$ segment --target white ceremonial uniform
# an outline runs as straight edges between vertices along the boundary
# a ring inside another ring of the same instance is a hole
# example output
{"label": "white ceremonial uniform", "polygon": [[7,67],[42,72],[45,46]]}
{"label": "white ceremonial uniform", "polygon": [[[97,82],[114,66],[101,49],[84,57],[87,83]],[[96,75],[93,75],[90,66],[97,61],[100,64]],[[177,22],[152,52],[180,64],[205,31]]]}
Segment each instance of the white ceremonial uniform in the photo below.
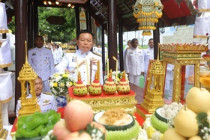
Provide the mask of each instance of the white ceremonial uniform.
{"label": "white ceremonial uniform", "polygon": [[174,65],[170,64],[167,64],[167,69],[165,83],[165,88],[164,97],[168,99],[172,99],[173,85],[173,81],[174,77],[173,79],[174,72],[173,69],[174,71]]}
{"label": "white ceremonial uniform", "polygon": [[[101,57],[96,55],[91,52],[90,51],[86,53],[87,52],[82,52],[81,50],[77,50],[76,53],[69,53],[65,54],[65,55],[60,63],[55,68],[57,72],[62,72],[66,70],[67,69],[70,71],[74,80],[77,81],[77,69],[76,71],[77,64],[77,62],[79,66],[81,64],[78,69],[81,74],[81,77],[84,84],[87,84],[87,78],[88,74],[92,73],[91,80],[92,82],[95,78],[95,73],[97,69],[97,65],[98,59],[100,62],[100,83],[103,84],[103,79],[102,66],[102,62]],[[90,62],[92,59],[92,72],[90,72]],[[74,71],[75,72],[71,72],[73,69]],[[86,61],[87,59],[87,63],[86,65]]]}
{"label": "white ceremonial uniform", "polygon": [[138,86],[139,86],[139,84],[141,72],[144,72],[144,59],[143,50],[142,50],[138,48],[129,48],[126,53],[125,60],[126,61],[125,64],[125,69],[126,73],[129,73],[129,81],[134,84]]}
{"label": "white ceremonial uniform", "polygon": [[[54,95],[50,95],[42,93],[38,96],[37,97],[37,104],[40,106],[41,112],[46,112],[50,110],[54,110],[57,111],[57,105]],[[21,107],[21,100],[18,100],[16,110],[16,116],[18,116],[18,112]],[[30,93],[27,97],[27,98],[31,98],[32,96]]]}
{"label": "white ceremonial uniform", "polygon": [[146,83],[146,80],[147,74],[149,63],[149,61],[154,59],[154,48],[150,48],[148,45],[148,48],[144,50],[144,79]]}
{"label": "white ceremonial uniform", "polygon": [[30,64],[34,70],[38,75],[40,78],[41,76],[44,85],[43,90],[43,92],[50,92],[49,81],[48,81],[50,76],[53,74],[54,74],[54,65],[53,56],[51,50],[49,50],[44,47],[40,48],[36,48],[29,50],[28,55],[28,60]]}

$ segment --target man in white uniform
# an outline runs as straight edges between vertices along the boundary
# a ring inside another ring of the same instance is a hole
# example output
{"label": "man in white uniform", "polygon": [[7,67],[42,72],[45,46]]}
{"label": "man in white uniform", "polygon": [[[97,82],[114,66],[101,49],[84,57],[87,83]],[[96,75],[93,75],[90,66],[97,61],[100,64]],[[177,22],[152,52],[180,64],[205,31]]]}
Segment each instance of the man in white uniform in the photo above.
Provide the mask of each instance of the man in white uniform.
{"label": "man in white uniform", "polygon": [[53,56],[51,50],[47,49],[43,46],[44,42],[43,38],[42,36],[38,36],[35,38],[35,42],[36,48],[29,50],[28,55],[28,60],[30,64],[34,70],[38,75],[38,76],[42,78],[44,86],[43,91],[46,92],[50,92],[49,80],[50,76],[54,73],[54,63]]}
{"label": "man in white uniform", "polygon": [[102,64],[102,62],[101,57],[98,56],[94,54],[90,51],[93,46],[93,35],[91,32],[84,30],[79,33],[77,40],[77,45],[79,49],[75,52],[77,53],[67,53],[62,60],[56,67],[56,71],[60,72],[65,71],[69,72],[76,81],[77,81],[77,72],[79,72],[80,70],[82,80],[84,84],[89,84],[94,80],[96,69],[97,71],[97,64],[99,60],[100,66],[100,83],[103,84]]}
{"label": "man in white uniform", "polygon": [[140,76],[144,74],[144,59],[143,50],[139,49],[138,46],[138,41],[135,37],[133,40],[132,38],[131,45],[132,47],[128,49],[127,50],[125,57],[125,62],[126,60],[125,65],[126,63],[125,68],[125,70],[129,77],[129,81],[134,84],[138,86],[139,86]]}
{"label": "man in white uniform", "polygon": [[[43,88],[43,83],[41,78],[39,77],[35,79],[35,91],[37,99],[37,104],[40,106],[41,112],[47,112],[49,110],[53,110],[57,111],[57,106],[56,101],[53,95],[48,93],[48,94],[42,92]],[[16,109],[16,116],[18,116],[18,112],[21,107],[21,100],[18,100],[17,106]],[[27,97],[27,98],[31,98],[32,96],[30,93]]]}
{"label": "man in white uniform", "polygon": [[152,37],[150,40],[149,38],[148,44],[148,48],[144,50],[144,79],[146,83],[147,72],[148,70],[149,61],[154,59],[154,45]]}

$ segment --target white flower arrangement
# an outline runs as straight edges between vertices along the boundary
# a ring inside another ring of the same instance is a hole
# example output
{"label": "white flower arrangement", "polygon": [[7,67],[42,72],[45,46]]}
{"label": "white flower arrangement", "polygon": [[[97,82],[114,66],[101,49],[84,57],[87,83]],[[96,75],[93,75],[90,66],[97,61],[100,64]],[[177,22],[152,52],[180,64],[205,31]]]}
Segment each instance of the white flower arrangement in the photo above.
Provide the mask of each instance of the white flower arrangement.
{"label": "white flower arrangement", "polygon": [[[122,76],[123,72],[119,71],[117,73],[118,74],[117,77],[117,83],[119,83],[121,78],[122,78]],[[113,71],[112,74],[112,78],[114,82],[116,78],[116,72],[116,71]],[[107,79],[108,75],[105,75],[104,78],[105,82]],[[128,76],[129,75],[125,74],[126,76],[126,80],[128,80]]]}
{"label": "white flower arrangement", "polygon": [[75,80],[73,80],[73,78],[69,75],[71,74],[65,73],[55,73],[50,77],[51,79],[49,80],[50,86],[50,87],[52,94],[54,94],[56,96],[65,95],[68,91],[68,87],[74,86],[75,84]]}

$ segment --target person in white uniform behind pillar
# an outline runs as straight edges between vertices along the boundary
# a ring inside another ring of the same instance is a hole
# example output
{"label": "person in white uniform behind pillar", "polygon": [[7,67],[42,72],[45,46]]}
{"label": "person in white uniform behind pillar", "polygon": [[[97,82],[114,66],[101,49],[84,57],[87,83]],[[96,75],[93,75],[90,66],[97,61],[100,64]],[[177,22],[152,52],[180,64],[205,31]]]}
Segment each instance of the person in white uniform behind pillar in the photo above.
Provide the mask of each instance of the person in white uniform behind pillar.
{"label": "person in white uniform behind pillar", "polygon": [[144,74],[144,59],[143,50],[139,49],[138,46],[138,41],[135,37],[133,40],[132,38],[131,44],[131,48],[127,49],[127,51],[125,55],[125,70],[129,77],[129,81],[134,84],[138,86],[139,86],[140,78],[140,76]]}
{"label": "person in white uniform behind pillar", "polygon": [[146,82],[147,73],[148,69],[149,61],[154,59],[154,45],[153,38],[151,38],[150,40],[149,38],[148,44],[148,48],[144,50],[144,81]]}
{"label": "person in white uniform behind pillar", "polygon": [[34,48],[28,51],[28,60],[30,64],[34,70],[38,75],[38,76],[42,78],[44,86],[43,89],[44,92],[50,92],[49,79],[52,74],[54,74],[54,63],[53,56],[51,50],[47,49],[43,46],[44,44],[44,40],[42,36],[38,36],[35,38],[35,42],[36,48]]}

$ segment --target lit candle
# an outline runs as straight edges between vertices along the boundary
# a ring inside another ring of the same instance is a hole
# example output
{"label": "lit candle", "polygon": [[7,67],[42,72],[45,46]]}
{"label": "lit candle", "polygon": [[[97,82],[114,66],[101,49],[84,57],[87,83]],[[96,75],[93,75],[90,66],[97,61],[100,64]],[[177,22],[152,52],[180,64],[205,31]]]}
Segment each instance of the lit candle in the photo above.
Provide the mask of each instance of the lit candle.
{"label": "lit candle", "polygon": [[109,58],[107,58],[107,77],[109,73]]}
{"label": "lit candle", "polygon": [[113,59],[116,61],[116,69],[115,82],[117,85],[117,81],[118,71],[118,61],[113,55]]}
{"label": "lit candle", "polygon": [[100,81],[100,61],[98,59],[97,65],[98,77],[99,83]]}

